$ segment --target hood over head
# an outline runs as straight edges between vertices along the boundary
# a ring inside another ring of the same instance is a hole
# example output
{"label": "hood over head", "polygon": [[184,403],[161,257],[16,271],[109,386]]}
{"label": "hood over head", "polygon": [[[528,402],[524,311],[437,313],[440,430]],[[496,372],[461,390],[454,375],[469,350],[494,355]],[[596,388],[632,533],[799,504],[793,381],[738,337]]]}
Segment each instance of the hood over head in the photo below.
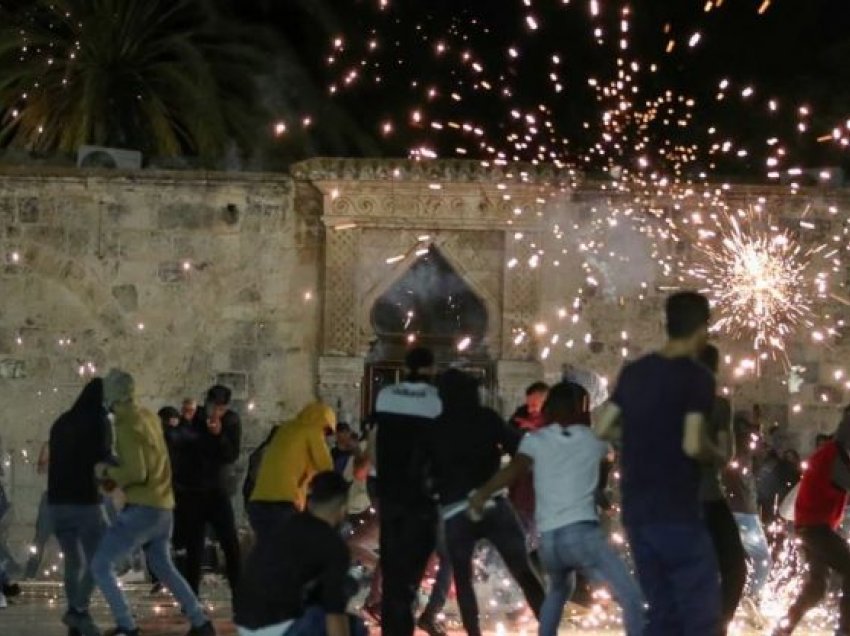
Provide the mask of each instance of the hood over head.
{"label": "hood over head", "polygon": [[104,398],[104,402],[109,408],[118,403],[133,402],[135,391],[135,383],[133,377],[127,372],[117,369],[111,369],[103,381]]}
{"label": "hood over head", "polygon": [[104,384],[102,378],[92,378],[84,387],[69,411],[70,414],[77,415],[99,415],[103,412],[104,398]]}
{"label": "hood over head", "polygon": [[306,406],[295,418],[294,423],[299,425],[313,427],[323,432],[327,429],[335,430],[337,422],[336,414],[332,408],[321,402],[317,401]]}

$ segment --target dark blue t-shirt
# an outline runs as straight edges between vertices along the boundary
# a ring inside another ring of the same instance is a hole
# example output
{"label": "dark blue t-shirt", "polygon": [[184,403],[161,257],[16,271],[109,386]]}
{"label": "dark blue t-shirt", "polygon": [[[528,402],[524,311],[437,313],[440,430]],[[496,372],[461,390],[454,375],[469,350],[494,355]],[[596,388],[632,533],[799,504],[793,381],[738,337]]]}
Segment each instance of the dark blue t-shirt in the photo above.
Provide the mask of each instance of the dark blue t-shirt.
{"label": "dark blue t-shirt", "polygon": [[715,381],[708,369],[691,358],[669,358],[653,353],[626,366],[622,371],[611,399],[621,410],[622,423],[621,486],[624,524],[633,526],[655,523],[676,523],[699,521],[701,514],[699,491],[701,471],[698,463],[686,455],[683,449],[684,423],[687,413],[704,413],[708,418],[714,402]]}

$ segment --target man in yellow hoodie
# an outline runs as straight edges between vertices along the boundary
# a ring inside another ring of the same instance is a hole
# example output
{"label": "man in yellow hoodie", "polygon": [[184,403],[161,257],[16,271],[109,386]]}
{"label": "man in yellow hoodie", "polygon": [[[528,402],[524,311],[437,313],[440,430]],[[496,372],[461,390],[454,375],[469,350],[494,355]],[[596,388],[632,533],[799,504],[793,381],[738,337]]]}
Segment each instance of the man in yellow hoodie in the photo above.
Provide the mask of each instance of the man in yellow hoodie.
{"label": "man in yellow hoodie", "polygon": [[247,510],[252,527],[258,539],[280,527],[294,513],[304,509],[307,487],[315,473],[333,470],[333,463],[325,438],[326,431],[333,432],[336,426],[336,415],[330,407],[320,402],[314,402],[303,409],[294,420],[280,426],[273,434],[263,454]]}
{"label": "man in yellow hoodie", "polygon": [[187,636],[215,636],[215,630],[197,598],[171,561],[169,543],[172,530],[174,499],[171,482],[171,468],[167,449],[158,417],[134,403],[134,379],[124,371],[112,370],[104,380],[104,405],[114,413],[117,465],[98,464],[95,470],[106,491],[122,488],[127,502],[113,526],[106,531],[91,564],[92,575],[108,604],[118,627],[105,632],[104,636],[138,636],[138,630],[130,608],[116,578],[114,564],[143,546],[150,569],[177,600],[192,626]]}

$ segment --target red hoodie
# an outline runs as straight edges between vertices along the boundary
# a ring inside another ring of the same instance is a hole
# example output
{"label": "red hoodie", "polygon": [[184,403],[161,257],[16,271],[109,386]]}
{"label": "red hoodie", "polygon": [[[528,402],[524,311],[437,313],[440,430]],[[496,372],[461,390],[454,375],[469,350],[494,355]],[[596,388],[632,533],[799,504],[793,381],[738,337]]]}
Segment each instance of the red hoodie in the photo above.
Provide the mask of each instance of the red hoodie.
{"label": "red hoodie", "polygon": [[837,441],[830,441],[815,452],[808,460],[808,466],[802,476],[799,490],[795,505],[795,527],[828,526],[834,530],[839,527],[843,520],[848,498],[847,492],[835,486],[832,481],[832,468],[840,450]]}

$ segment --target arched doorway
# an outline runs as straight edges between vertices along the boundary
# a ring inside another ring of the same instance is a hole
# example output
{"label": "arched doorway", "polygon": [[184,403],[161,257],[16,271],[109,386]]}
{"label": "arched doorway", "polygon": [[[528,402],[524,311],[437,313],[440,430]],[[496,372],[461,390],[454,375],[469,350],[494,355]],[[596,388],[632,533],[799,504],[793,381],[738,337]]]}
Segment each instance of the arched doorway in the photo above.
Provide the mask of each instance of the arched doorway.
{"label": "arched doorway", "polygon": [[374,302],[370,318],[376,338],[371,343],[366,363],[362,414],[365,418],[372,412],[377,394],[383,387],[399,381],[404,373],[403,361],[406,351],[415,346],[425,346],[434,351],[438,367],[459,366],[480,378],[487,403],[494,403],[495,375],[486,340],[489,319],[484,302],[454,269],[438,248],[432,245],[420,255],[410,268]]}

